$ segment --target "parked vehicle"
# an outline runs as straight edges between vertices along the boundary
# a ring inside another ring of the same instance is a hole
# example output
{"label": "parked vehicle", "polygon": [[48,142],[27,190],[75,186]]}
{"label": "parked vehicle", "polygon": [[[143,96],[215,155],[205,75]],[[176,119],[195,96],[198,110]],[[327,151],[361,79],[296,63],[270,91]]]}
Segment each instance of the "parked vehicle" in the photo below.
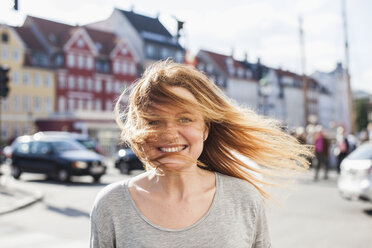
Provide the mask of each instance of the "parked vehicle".
{"label": "parked vehicle", "polygon": [[5,160],[11,160],[12,154],[13,152],[20,142],[24,141],[28,141],[32,139],[32,136],[30,135],[22,135],[24,136],[20,136],[14,139],[12,143],[9,145],[4,147],[3,150],[3,155],[4,153]]}
{"label": "parked vehicle", "polygon": [[80,143],[85,147],[88,149],[100,154],[103,154],[102,150],[99,146],[97,142],[90,137],[89,135],[78,133],[71,132],[57,131],[44,131],[33,134],[36,136],[45,136],[61,138],[73,139]]}
{"label": "parked vehicle", "polygon": [[25,172],[32,173],[40,173],[53,177],[62,182],[66,182],[69,181],[71,176],[79,176],[88,175],[92,176],[95,182],[99,182],[101,176],[105,174],[106,166],[103,161],[105,159],[100,155],[87,149],[82,145],[76,141],[62,138],[43,136],[35,136],[31,138],[19,141],[19,142],[12,154],[11,166],[12,170],[12,176],[17,179]]}
{"label": "parked vehicle", "polygon": [[338,188],[341,196],[347,199],[357,199],[361,200],[372,201],[372,143],[368,142],[363,144],[351,153],[342,161],[341,165],[341,169],[340,176],[338,180]]}
{"label": "parked vehicle", "polygon": [[142,163],[135,154],[130,148],[123,148],[118,151],[118,155],[115,162],[115,167],[120,170],[121,174],[127,174],[129,175],[132,170],[143,170],[144,168]]}

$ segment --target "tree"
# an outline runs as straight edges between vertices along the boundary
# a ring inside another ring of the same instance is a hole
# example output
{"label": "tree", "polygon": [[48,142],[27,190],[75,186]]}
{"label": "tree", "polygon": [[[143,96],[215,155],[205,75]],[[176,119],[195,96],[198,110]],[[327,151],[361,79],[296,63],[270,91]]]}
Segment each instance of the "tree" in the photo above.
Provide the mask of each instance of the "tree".
{"label": "tree", "polygon": [[355,119],[356,123],[357,131],[362,131],[360,130],[366,129],[369,121],[368,119],[369,105],[369,99],[363,98],[365,99],[359,99],[355,100],[354,110],[355,112]]}

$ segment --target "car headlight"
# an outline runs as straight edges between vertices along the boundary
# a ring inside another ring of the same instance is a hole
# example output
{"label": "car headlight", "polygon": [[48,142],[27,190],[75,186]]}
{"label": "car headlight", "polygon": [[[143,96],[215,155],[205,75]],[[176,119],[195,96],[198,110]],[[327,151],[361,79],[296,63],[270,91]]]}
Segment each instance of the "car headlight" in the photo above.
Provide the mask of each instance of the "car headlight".
{"label": "car headlight", "polygon": [[126,151],[124,149],[120,149],[118,152],[119,157],[124,157],[126,155]]}
{"label": "car headlight", "polygon": [[73,162],[72,166],[75,168],[80,169],[85,169],[89,166],[88,165],[86,162],[80,161],[76,161],[78,162]]}

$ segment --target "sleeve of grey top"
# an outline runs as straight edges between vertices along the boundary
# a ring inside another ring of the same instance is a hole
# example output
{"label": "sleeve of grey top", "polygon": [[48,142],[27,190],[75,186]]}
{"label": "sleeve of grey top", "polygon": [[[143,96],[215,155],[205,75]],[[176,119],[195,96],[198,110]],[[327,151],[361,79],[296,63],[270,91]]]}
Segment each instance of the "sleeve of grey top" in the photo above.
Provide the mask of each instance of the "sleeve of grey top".
{"label": "sleeve of grey top", "polygon": [[271,247],[271,243],[270,241],[268,228],[264,205],[262,200],[258,200],[257,202],[256,215],[255,230],[256,228],[255,240],[253,246],[253,248],[269,248]]}

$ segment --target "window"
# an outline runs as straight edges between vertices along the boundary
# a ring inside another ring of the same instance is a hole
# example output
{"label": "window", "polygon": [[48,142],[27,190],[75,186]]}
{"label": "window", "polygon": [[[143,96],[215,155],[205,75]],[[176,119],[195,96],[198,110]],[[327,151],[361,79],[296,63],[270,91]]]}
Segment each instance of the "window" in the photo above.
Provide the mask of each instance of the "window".
{"label": "window", "polygon": [[1,40],[3,43],[7,43],[9,41],[9,37],[7,33],[2,33],[1,36]]}
{"label": "window", "polygon": [[135,75],[136,73],[136,68],[135,63],[131,63],[130,66],[129,71],[130,75]]}
{"label": "window", "polygon": [[86,58],[86,69],[91,70],[93,67],[93,58],[89,56],[89,57]]}
{"label": "window", "polygon": [[78,80],[78,88],[79,90],[83,90],[84,88],[84,81],[83,77],[79,77]]}
{"label": "window", "polygon": [[161,57],[162,59],[166,59],[169,55],[168,49],[166,48],[162,48],[161,51]]}
{"label": "window", "polygon": [[112,92],[112,82],[111,81],[107,81],[106,84],[106,92],[108,93]]}
{"label": "window", "polygon": [[93,101],[89,100],[87,102],[87,110],[92,110],[92,102]]}
{"label": "window", "polygon": [[13,53],[13,59],[14,61],[18,61],[19,59],[19,51],[18,50],[14,50]]}
{"label": "window", "polygon": [[63,56],[59,54],[54,58],[54,62],[56,66],[61,66],[63,63]]}
{"label": "window", "polygon": [[13,71],[12,78],[13,83],[14,85],[18,85],[19,83],[19,75],[18,71]]}
{"label": "window", "polygon": [[128,63],[126,61],[122,61],[124,62],[121,64],[121,71],[123,75],[124,73],[124,75],[128,73]]}
{"label": "window", "polygon": [[69,88],[70,89],[74,89],[75,87],[75,80],[73,76],[69,76],[68,82]]}
{"label": "window", "polygon": [[61,75],[59,75],[58,80],[58,84],[60,89],[64,89],[66,86],[65,76]]}
{"label": "window", "polygon": [[78,102],[78,106],[76,107],[80,110],[84,109],[83,108],[83,103],[84,103],[82,99],[79,99]]}
{"label": "window", "polygon": [[52,83],[52,80],[51,75],[46,75],[45,78],[45,86],[47,87],[51,87]]}
{"label": "window", "polygon": [[84,66],[84,57],[82,55],[78,55],[77,59],[78,61],[78,68],[83,68]]}
{"label": "window", "polygon": [[101,111],[102,109],[102,107],[101,100],[96,100],[95,104],[96,103],[95,109],[98,111]]}
{"label": "window", "polygon": [[88,78],[87,81],[87,89],[88,91],[92,91],[93,87],[93,82],[91,78]]}
{"label": "window", "polygon": [[2,58],[3,60],[7,60],[8,58],[8,50],[4,49],[2,51]]}
{"label": "window", "polygon": [[23,108],[24,112],[28,113],[30,110],[30,97],[25,95],[24,97],[23,95]]}
{"label": "window", "polygon": [[41,82],[40,75],[36,73],[34,77],[34,80],[35,86],[39,87],[41,84]]}
{"label": "window", "polygon": [[80,48],[82,48],[84,45],[84,41],[81,39],[80,38],[77,42],[77,46]]}
{"label": "window", "polygon": [[124,55],[125,55],[129,52],[128,51],[124,46],[121,50],[121,54]]}
{"label": "window", "polygon": [[100,79],[96,79],[96,81],[95,88],[96,92],[100,92],[102,89],[101,80]]}
{"label": "window", "polygon": [[119,93],[120,93],[121,89],[121,86],[119,81],[116,81],[114,87],[114,92]]}
{"label": "window", "polygon": [[206,69],[208,73],[214,72],[213,71],[213,66],[211,64],[207,64]]}
{"label": "window", "polygon": [[68,67],[74,67],[75,65],[75,58],[73,54],[68,54],[67,59],[67,63]]}
{"label": "window", "polygon": [[24,85],[29,85],[30,81],[29,83],[30,80],[29,77],[29,73],[27,72],[25,72],[24,75],[23,79]]}
{"label": "window", "polygon": [[2,105],[2,109],[4,112],[8,110],[8,98],[4,98],[6,99],[3,99]]}
{"label": "window", "polygon": [[39,96],[35,96],[37,97],[34,97],[34,108],[35,112],[40,112],[41,110],[41,100]]}
{"label": "window", "polygon": [[63,97],[59,97],[58,102],[58,104],[59,112],[63,112],[65,111],[66,103],[65,98]]}
{"label": "window", "polygon": [[69,111],[73,112],[71,111],[73,111],[75,106],[74,107],[75,102],[74,99],[70,98],[68,101],[68,105]]}
{"label": "window", "polygon": [[3,139],[7,139],[8,137],[8,128],[9,128],[7,123],[4,123],[1,130],[1,135]]}
{"label": "window", "polygon": [[115,61],[113,65],[113,69],[114,73],[118,73],[120,70],[120,63],[117,61]]}
{"label": "window", "polygon": [[154,57],[155,50],[153,46],[151,45],[147,45],[146,49],[146,53],[147,57],[152,58]]}
{"label": "window", "polygon": [[13,98],[13,108],[14,112],[18,112],[20,109],[20,97],[16,95],[14,95]]}
{"label": "window", "polygon": [[184,58],[184,53],[180,51],[177,51],[176,53],[176,57],[175,55],[176,62],[181,63],[183,62]]}
{"label": "window", "polygon": [[51,113],[52,111],[52,104],[51,97],[45,97],[45,110],[47,113]]}

